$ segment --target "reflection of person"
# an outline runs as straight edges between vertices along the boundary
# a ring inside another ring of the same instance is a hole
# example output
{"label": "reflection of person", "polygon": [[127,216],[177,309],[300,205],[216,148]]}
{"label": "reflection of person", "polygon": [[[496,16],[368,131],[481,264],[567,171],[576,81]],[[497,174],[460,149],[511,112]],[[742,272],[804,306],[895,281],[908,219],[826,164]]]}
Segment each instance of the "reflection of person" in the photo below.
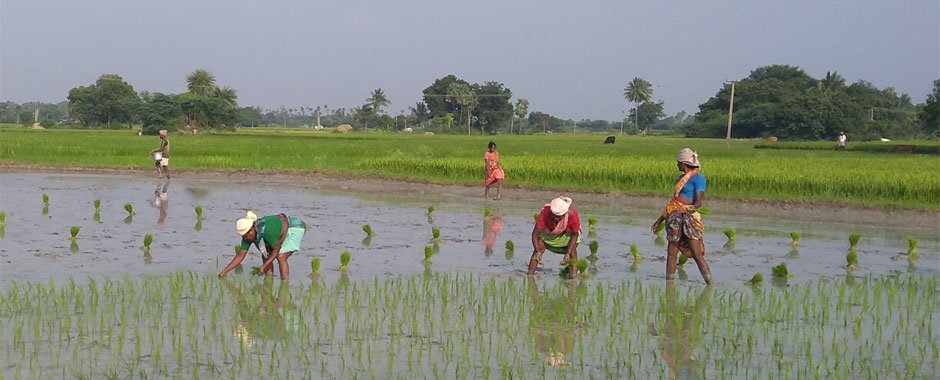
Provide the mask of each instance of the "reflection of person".
{"label": "reflection of person", "polygon": [[840,150],[845,150],[846,146],[847,137],[844,133],[840,131],[837,138],[838,146]]}
{"label": "reflection of person", "polygon": [[161,144],[159,148],[152,150],[150,154],[160,153],[160,158],[155,160],[155,166],[158,172],[157,178],[161,178],[165,175],[168,180],[170,177],[168,166],[169,158],[168,154],[170,149],[169,142],[167,136],[168,131],[164,129],[159,131],[159,136],[161,140]]}
{"label": "reflection of person", "polygon": [[502,217],[496,212],[494,214],[484,218],[484,228],[482,242],[485,248],[485,255],[488,257],[493,254],[493,247],[495,244],[496,239],[502,228]]}
{"label": "reflection of person", "polygon": [[577,246],[580,241],[581,223],[577,210],[571,206],[572,200],[564,195],[556,198],[542,208],[537,218],[531,238],[534,249],[529,262],[528,275],[534,275],[537,265],[543,265],[542,256],[546,250],[559,254],[563,254],[562,265],[567,263],[569,267],[569,273],[572,277],[578,273],[576,263],[577,257]]}
{"label": "reflection of person", "polygon": [[249,347],[255,344],[256,339],[283,340],[287,338],[292,329],[285,320],[292,317],[295,308],[290,299],[290,290],[288,281],[281,280],[275,297],[273,293],[273,279],[266,278],[262,286],[257,286],[256,290],[261,299],[248,299],[237,286],[227,279],[223,280],[223,284],[232,296],[237,314],[235,333],[244,344]]}
{"label": "reflection of person", "polygon": [[485,187],[484,198],[488,198],[488,192],[490,187],[495,184],[497,185],[497,192],[494,200],[499,200],[500,198],[501,184],[505,177],[504,172],[499,163],[499,154],[496,149],[496,144],[491,141],[488,144],[488,150],[483,154],[485,166]]}
{"label": "reflection of person", "polygon": [[563,282],[567,289],[565,294],[541,295],[534,279],[528,278],[528,293],[533,305],[530,315],[530,326],[534,339],[537,351],[545,356],[547,364],[553,367],[563,367],[568,364],[568,358],[575,350],[578,329],[577,320],[577,309],[583,284],[572,281]]}
{"label": "reflection of person", "polygon": [[159,180],[157,186],[154,193],[153,205],[158,208],[159,212],[159,217],[157,223],[158,227],[163,227],[167,216],[168,206],[168,188],[169,182],[164,183],[161,191]]}
{"label": "reflection of person", "polygon": [[277,259],[281,278],[287,278],[289,274],[288,258],[294,253],[299,251],[301,242],[306,230],[306,224],[297,218],[283,214],[269,215],[259,219],[253,212],[248,211],[246,217],[239,219],[236,223],[236,231],[242,238],[238,251],[230,263],[219,273],[219,277],[223,277],[243,261],[253,243],[260,250],[260,243],[264,242],[266,255],[262,254],[263,263],[258,274],[273,275],[273,262]]}
{"label": "reflection of person", "polygon": [[704,228],[700,214],[695,210],[701,207],[706,187],[706,177],[698,171],[700,166],[697,153],[687,147],[679,151],[677,158],[677,167],[682,174],[674,188],[674,197],[667,203],[664,211],[651,227],[651,231],[655,234],[662,222],[666,221],[666,234],[668,239],[666,278],[671,280],[675,278],[678,255],[678,251],[695,261],[706,283],[711,284],[712,276],[704,255]]}
{"label": "reflection of person", "polygon": [[677,286],[671,281],[667,281],[662,312],[663,330],[658,332],[654,323],[650,325],[651,334],[658,337],[661,354],[668,367],[670,379],[697,379],[701,375],[703,363],[696,360],[693,353],[702,339],[702,322],[701,311],[708,302],[711,289],[710,285],[702,290],[694,305],[680,304]]}

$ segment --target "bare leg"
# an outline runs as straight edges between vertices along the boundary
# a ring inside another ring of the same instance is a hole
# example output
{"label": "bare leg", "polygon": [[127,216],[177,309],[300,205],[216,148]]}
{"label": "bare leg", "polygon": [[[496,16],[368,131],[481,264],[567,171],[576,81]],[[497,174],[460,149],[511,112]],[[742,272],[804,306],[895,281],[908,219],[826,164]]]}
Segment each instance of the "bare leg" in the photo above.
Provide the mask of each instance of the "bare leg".
{"label": "bare leg", "polygon": [[496,196],[494,199],[495,200],[499,200],[500,198],[501,186],[502,180],[500,180],[496,182],[497,187],[497,191]]}
{"label": "bare leg", "polygon": [[167,179],[170,179],[170,175],[169,171],[168,166],[162,166],[163,172]]}
{"label": "bare leg", "polygon": [[677,263],[679,251],[678,243],[670,242],[667,248],[667,255],[666,278],[668,280],[674,280],[677,268]]}
{"label": "bare leg", "polygon": [[568,261],[569,273],[569,278],[576,278],[579,270],[577,266],[578,255],[576,250],[574,250],[571,256]]}
{"label": "bare leg", "polygon": [[704,257],[704,244],[702,240],[694,240],[689,242],[693,257],[706,284],[712,284],[712,275],[709,267]]}
{"label": "bare leg", "polygon": [[[267,276],[273,276],[273,265],[269,265],[264,272],[264,275]],[[262,263],[266,262],[267,260],[267,256],[262,255]]]}
{"label": "bare leg", "polygon": [[490,186],[491,185],[485,185],[484,194],[484,199],[488,199],[488,193]]}
{"label": "bare leg", "polygon": [[537,267],[541,261],[541,257],[544,253],[546,249],[544,242],[540,238],[536,244],[535,250],[530,258],[528,269],[528,275],[534,275]]}
{"label": "bare leg", "polygon": [[277,259],[279,267],[280,275],[283,280],[289,277],[289,270],[288,259],[292,252],[288,252],[286,253],[282,253],[278,255]]}
{"label": "bare leg", "polygon": [[158,176],[155,178],[162,178],[162,171],[161,166],[159,161],[156,161],[155,163],[155,167],[158,173]]}

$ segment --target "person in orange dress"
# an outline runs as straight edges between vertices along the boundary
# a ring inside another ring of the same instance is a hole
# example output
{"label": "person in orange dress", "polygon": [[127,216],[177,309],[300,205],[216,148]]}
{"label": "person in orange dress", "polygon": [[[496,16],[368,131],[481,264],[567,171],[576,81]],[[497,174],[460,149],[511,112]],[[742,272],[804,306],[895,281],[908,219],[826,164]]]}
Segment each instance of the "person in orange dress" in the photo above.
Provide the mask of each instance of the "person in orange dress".
{"label": "person in orange dress", "polygon": [[488,198],[488,193],[491,186],[495,184],[497,187],[497,192],[494,200],[499,200],[500,198],[501,185],[505,177],[504,172],[499,163],[499,154],[496,149],[496,144],[491,141],[488,144],[488,151],[484,153],[485,171],[485,184],[484,198]]}

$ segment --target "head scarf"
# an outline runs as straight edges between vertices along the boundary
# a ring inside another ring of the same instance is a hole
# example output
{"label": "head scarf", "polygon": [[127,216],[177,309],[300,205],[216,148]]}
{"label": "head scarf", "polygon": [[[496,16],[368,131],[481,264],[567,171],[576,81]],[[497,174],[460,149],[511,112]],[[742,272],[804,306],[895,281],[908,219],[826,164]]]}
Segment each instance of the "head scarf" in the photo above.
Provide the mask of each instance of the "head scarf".
{"label": "head scarf", "polygon": [[253,226],[258,217],[251,211],[248,211],[245,217],[237,220],[236,225],[236,231],[240,236],[244,236]]}
{"label": "head scarf", "polygon": [[551,201],[549,205],[551,211],[554,215],[559,216],[565,215],[568,211],[570,207],[572,202],[571,198],[564,196],[559,196]]}
{"label": "head scarf", "polygon": [[700,164],[697,153],[689,148],[683,148],[678,152],[677,157],[677,161],[693,167],[700,167]]}
{"label": "head scarf", "polygon": [[163,129],[164,130],[159,130],[159,132],[158,132],[160,136],[166,137],[168,132],[167,130]]}

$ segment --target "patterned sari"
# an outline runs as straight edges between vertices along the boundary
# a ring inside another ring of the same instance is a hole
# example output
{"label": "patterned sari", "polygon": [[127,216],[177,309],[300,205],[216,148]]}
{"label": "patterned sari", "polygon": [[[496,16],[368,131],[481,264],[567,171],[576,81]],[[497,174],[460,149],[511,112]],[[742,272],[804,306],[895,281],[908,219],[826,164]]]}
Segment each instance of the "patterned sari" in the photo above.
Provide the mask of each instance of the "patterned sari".
{"label": "patterned sari", "polygon": [[666,205],[662,215],[666,224],[665,229],[668,241],[674,243],[678,243],[684,255],[690,258],[689,245],[689,240],[703,240],[704,226],[701,220],[701,215],[696,211],[689,212],[687,205],[683,204],[679,199],[680,191],[691,177],[698,173],[697,169],[690,171],[680,178],[675,187],[674,196]]}

